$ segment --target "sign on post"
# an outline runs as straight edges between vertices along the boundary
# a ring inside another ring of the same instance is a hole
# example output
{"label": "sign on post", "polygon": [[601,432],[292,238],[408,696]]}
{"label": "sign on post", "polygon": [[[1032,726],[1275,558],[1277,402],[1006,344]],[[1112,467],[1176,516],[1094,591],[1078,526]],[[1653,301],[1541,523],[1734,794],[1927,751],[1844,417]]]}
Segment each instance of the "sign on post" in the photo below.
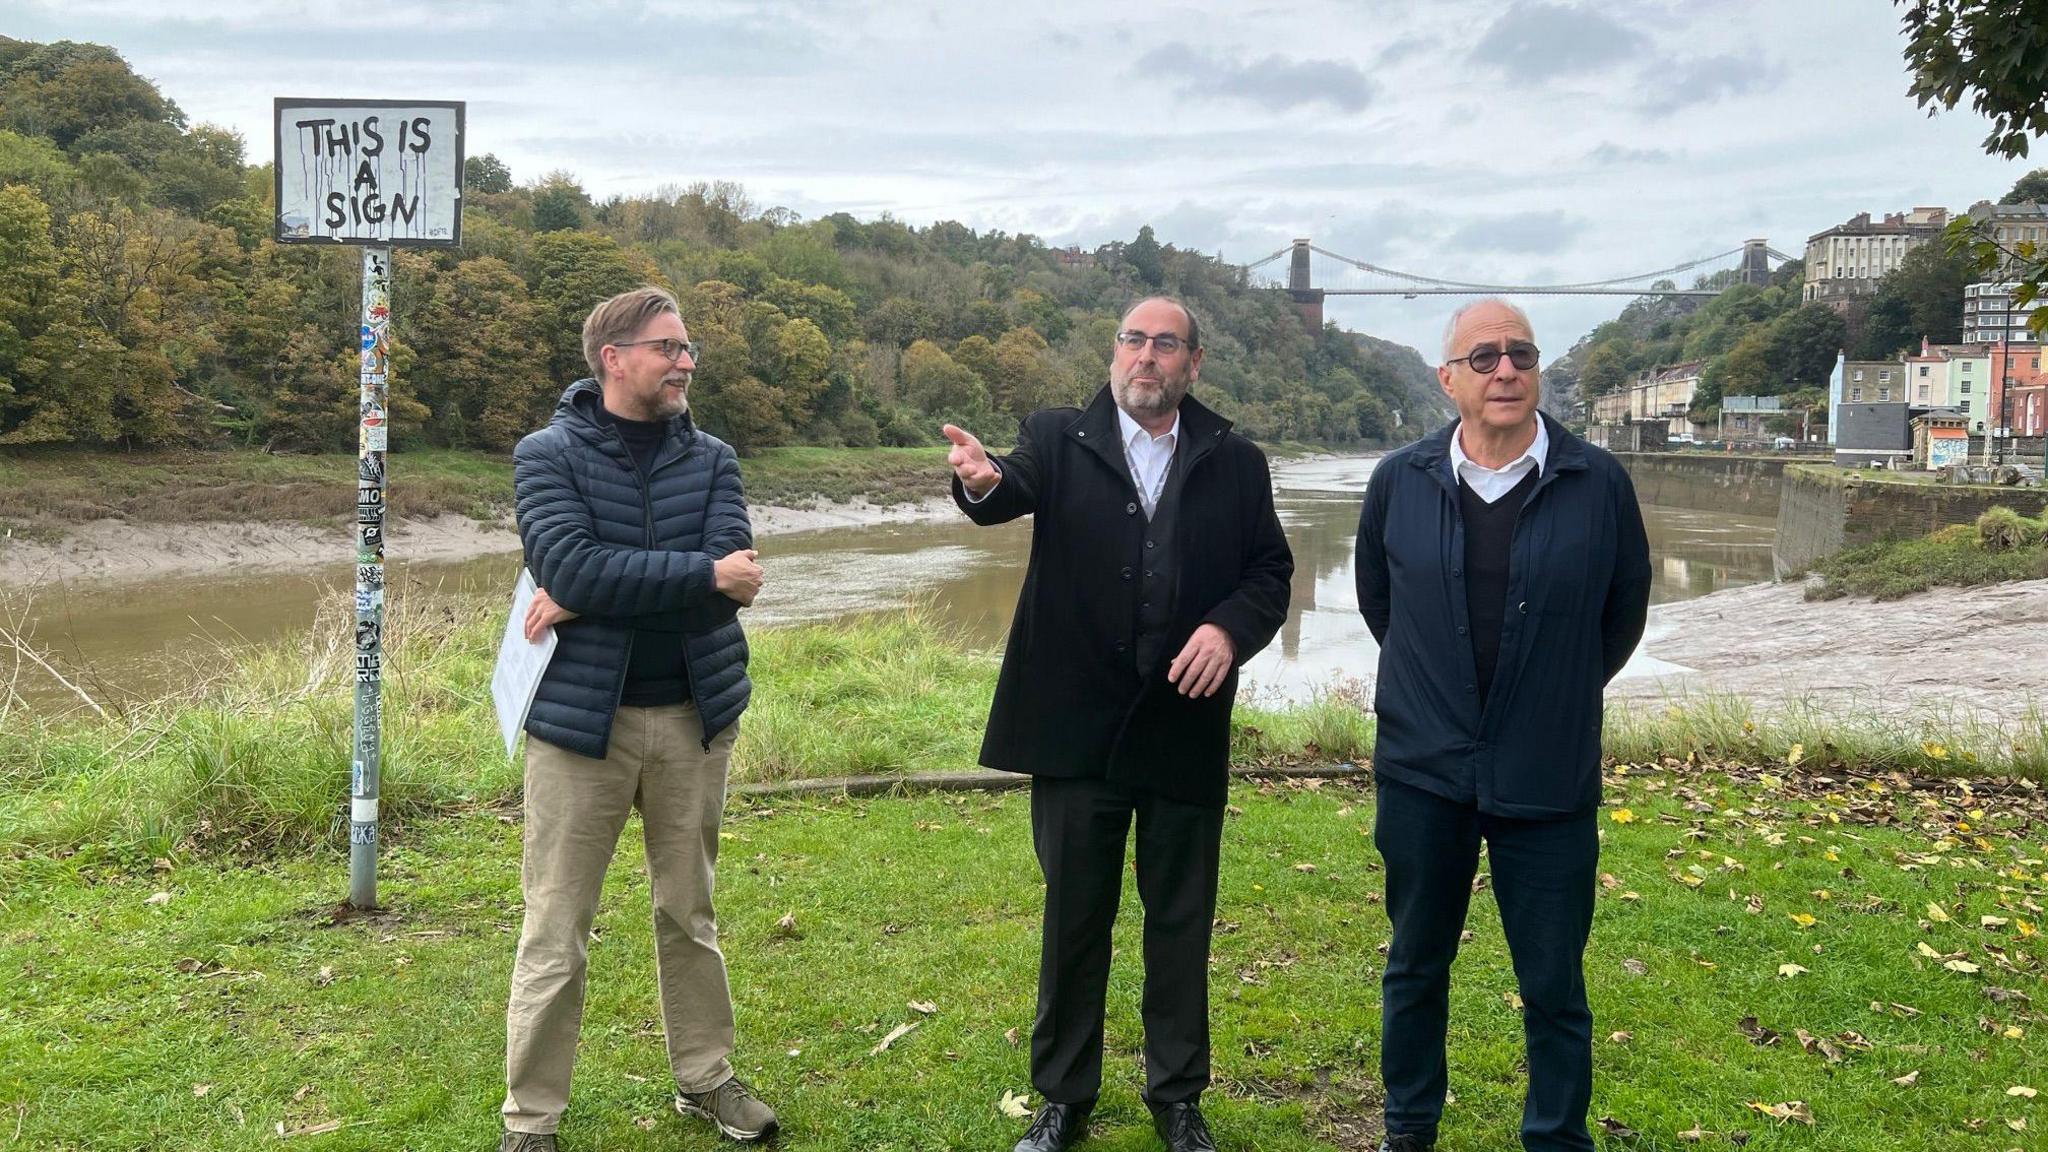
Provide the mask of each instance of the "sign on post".
{"label": "sign on post", "polygon": [[462,178],[464,162],[464,103],[386,100],[321,100],[280,98],[275,101],[277,238],[280,243],[339,243],[408,246],[455,246],[460,240]]}
{"label": "sign on post", "polygon": [[385,591],[385,513],[387,478],[391,260],[394,247],[452,247],[460,241],[464,106],[462,102],[281,99],[275,101],[275,238],[279,243],[344,244],[362,247],[362,289],[359,334],[359,446],[356,484],[354,618],[354,726],[350,778],[350,904],[360,910],[375,907],[381,761],[381,693]]}

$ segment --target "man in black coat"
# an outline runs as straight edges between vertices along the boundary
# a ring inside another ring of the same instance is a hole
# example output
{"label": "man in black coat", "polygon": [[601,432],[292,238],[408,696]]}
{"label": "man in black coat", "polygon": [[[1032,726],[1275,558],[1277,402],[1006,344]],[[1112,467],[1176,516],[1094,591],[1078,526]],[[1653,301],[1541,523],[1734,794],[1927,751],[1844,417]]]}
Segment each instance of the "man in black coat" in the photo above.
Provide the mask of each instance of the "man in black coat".
{"label": "man in black coat", "polygon": [[584,999],[588,939],[608,863],[631,810],[641,811],[653,897],[657,980],[677,1110],[710,1119],[728,1138],[758,1140],[775,1132],[777,1116],[733,1073],[734,1017],[711,901],[727,767],[750,687],[738,610],[753,601],[762,581],[733,449],[693,426],[686,395],[699,354],[669,293],[650,286],[599,303],[585,321],[582,345],[593,376],[568,387],[549,426],[523,439],[515,451],[516,513],[527,565],[541,587],[523,623],[530,641],[554,626],[558,642],[528,713],[524,786],[523,923],[508,1000],[507,1084],[501,1152],[555,1152],[557,1127],[567,1103]]}
{"label": "man in black coat", "polygon": [[1032,1080],[1044,1100],[1016,1151],[1057,1152],[1082,1138],[1100,1086],[1106,986],[1129,827],[1136,816],[1136,882],[1144,910],[1146,1100],[1158,1131],[1175,1152],[1215,1148],[1197,1103],[1209,1080],[1207,969],[1226,793],[1230,718],[1240,665],[1268,643],[1285,620],[1293,561],[1275,512],[1269,470],[1261,451],[1186,392],[1202,362],[1198,325],[1184,304],[1152,297],[1127,310],[1116,338],[1110,381],[1085,409],[1049,408],[1024,419],[1015,452],[991,459],[974,436],[948,424],[955,499],[974,523],[988,525],[1033,515],[1033,549],[1009,638],[980,757],[985,766],[1031,775],[1033,844],[1047,885],[1037,1009],[1031,1044]]}
{"label": "man in black coat", "polygon": [[1651,574],[1645,533],[1629,477],[1615,459],[1539,413],[1539,356],[1526,315],[1501,300],[1482,300],[1453,315],[1439,379],[1460,414],[1455,425],[1382,459],[1373,470],[1361,517],[1355,566],[1359,607],[1381,650],[1376,692],[1376,843],[1384,859],[1392,939],[1382,988],[1386,1151],[1426,1152],[1434,1146],[1445,1101],[1449,972],[1463,927],[1482,838],[1522,1000],[1530,1082],[1520,1130],[1525,1149],[1593,1149],[1586,1122],[1592,1083],[1592,1024],[1582,972],[1596,882],[1603,689],[1628,660],[1645,626]]}

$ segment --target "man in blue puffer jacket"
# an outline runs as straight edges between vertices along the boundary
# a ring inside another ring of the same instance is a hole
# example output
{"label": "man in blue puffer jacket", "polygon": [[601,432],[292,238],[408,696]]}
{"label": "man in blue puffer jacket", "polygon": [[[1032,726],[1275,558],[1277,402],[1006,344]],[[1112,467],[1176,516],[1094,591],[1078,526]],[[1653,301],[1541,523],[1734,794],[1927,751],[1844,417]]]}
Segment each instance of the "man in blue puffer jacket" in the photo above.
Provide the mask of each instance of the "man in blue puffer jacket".
{"label": "man in blue puffer jacket", "polygon": [[1381,460],[1371,475],[1357,539],[1356,576],[1360,612],[1381,648],[1376,694],[1376,844],[1385,860],[1386,904],[1394,928],[1382,988],[1386,1152],[1429,1152],[1445,1105],[1449,973],[1464,922],[1483,839],[1522,1001],[1530,1083],[1520,1129],[1529,1152],[1594,1149],[1586,1121],[1592,1085],[1592,1022],[1582,973],[1597,872],[1603,689],[1625,664],[1644,630],[1651,576],[1646,537],[1630,479],[1616,459],[1539,413],[1539,354],[1525,314],[1491,298],[1462,308],[1449,324],[1439,381],[1460,414],[1458,422]]}
{"label": "man in blue puffer jacket", "polygon": [[509,998],[504,1152],[556,1152],[555,1132],[567,1104],[584,998],[587,941],[610,858],[630,810],[641,811],[654,906],[657,973],[677,1110],[709,1118],[729,1138],[759,1140],[776,1130],[776,1114],[732,1073],[735,1021],[711,901],[728,761],[750,691],[739,609],[751,603],[762,584],[735,455],[729,446],[693,426],[686,395],[698,357],[671,294],[645,287],[602,302],[585,321],[582,346],[594,376],[568,387],[549,426],[523,439],[515,453],[516,513],[527,565],[541,589],[524,623],[529,640],[554,626],[559,640],[528,715],[524,792],[523,922]]}

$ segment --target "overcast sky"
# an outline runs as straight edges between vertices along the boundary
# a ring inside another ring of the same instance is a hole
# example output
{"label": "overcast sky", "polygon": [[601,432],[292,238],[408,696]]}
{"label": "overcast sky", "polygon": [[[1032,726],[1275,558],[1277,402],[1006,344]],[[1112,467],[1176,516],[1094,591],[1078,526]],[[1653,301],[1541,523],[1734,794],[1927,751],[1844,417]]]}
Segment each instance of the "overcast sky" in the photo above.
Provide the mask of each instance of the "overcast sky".
{"label": "overcast sky", "polygon": [[[349,3],[123,0],[0,0],[0,34],[110,43],[192,117],[240,130],[255,161],[267,160],[273,96],[467,100],[470,153],[495,152],[522,182],[567,168],[597,197],[701,180],[738,180],[759,205],[785,205],[808,219],[841,210],[921,225],[945,219],[1092,247],[1153,225],[1161,241],[1250,262],[1305,236],[1338,253],[1401,270],[1488,283],[1577,282],[1666,267],[1761,237],[1797,256],[1807,236],[1855,214],[1998,198],[2030,165],[1987,158],[1978,145],[1988,126],[1965,109],[1928,118],[1907,96],[1897,9],[1883,0],[1611,0],[1591,4],[1295,0],[1291,3],[895,2],[509,0],[503,3],[354,0]],[[1418,346],[1432,362],[1450,299],[1332,301],[1331,316],[1350,327]],[[1624,300],[1527,298],[1541,344],[1559,354]]]}

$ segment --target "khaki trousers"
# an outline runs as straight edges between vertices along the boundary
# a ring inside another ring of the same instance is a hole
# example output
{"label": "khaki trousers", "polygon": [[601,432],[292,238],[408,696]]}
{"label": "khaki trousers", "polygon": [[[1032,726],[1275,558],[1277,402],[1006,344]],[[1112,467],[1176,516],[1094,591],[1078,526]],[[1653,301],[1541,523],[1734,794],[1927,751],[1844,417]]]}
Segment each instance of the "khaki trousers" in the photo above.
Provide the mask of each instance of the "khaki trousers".
{"label": "khaki trousers", "polygon": [[607,868],[631,808],[641,811],[652,892],[656,967],[668,1057],[679,1090],[708,1091],[733,1075],[734,1019],[724,962],[717,943],[712,894],[728,764],[737,730],[731,727],[704,750],[701,718],[694,703],[648,708],[619,706],[605,759],[588,758],[532,737],[527,738],[522,885],[526,911],[512,976],[507,1023],[507,1095],[501,1110],[508,1131],[554,1133],[567,1104],[585,997],[587,944]]}

